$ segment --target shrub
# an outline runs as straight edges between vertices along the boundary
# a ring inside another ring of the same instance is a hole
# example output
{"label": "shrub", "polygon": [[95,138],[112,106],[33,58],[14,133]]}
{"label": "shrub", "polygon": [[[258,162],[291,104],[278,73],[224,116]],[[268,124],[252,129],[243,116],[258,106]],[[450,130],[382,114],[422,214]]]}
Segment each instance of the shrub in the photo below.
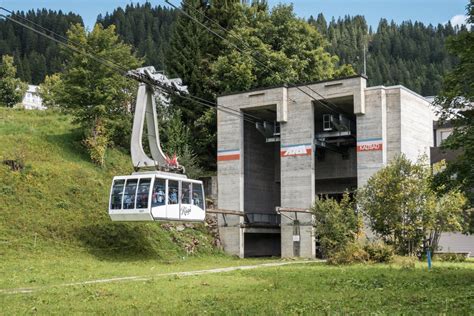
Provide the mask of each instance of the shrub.
{"label": "shrub", "polygon": [[418,258],[414,256],[394,256],[392,262],[394,264],[404,269],[411,269],[415,268],[417,262],[419,262]]}
{"label": "shrub", "polygon": [[366,263],[369,259],[369,255],[363,248],[359,243],[351,242],[346,244],[339,250],[330,254],[327,262],[330,264],[339,265],[343,264]]}
{"label": "shrub", "polygon": [[361,232],[362,222],[360,216],[356,213],[354,204],[346,192],[341,202],[331,199],[316,199],[312,209],[314,216],[315,235],[320,244],[321,251],[324,257],[328,257],[332,254],[344,248],[347,244],[355,241]]}
{"label": "shrub", "polygon": [[380,241],[376,242],[371,242],[364,245],[364,250],[368,253],[370,261],[380,263],[388,263],[392,261],[394,256],[394,251],[393,247],[384,243]]}
{"label": "shrub", "polygon": [[437,261],[448,262],[462,262],[466,261],[466,255],[457,253],[438,253],[434,255],[433,259]]}

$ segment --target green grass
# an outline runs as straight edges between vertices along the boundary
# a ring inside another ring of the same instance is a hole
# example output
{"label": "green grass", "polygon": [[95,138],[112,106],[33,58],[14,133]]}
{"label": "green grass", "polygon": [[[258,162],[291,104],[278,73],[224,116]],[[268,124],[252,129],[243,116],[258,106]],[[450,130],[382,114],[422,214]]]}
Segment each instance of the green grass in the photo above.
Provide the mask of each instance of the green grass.
{"label": "green grass", "polygon": [[[415,269],[406,269],[389,265],[359,265],[344,267],[337,267],[314,263],[298,265],[185,277],[155,276],[163,269],[158,266],[149,266],[146,270],[141,264],[138,270],[153,278],[141,281],[60,287],[53,286],[28,294],[2,295],[4,314],[20,314],[34,312],[45,314],[55,313],[140,314],[261,314],[269,315],[338,313],[375,314],[451,314],[470,315],[474,309],[474,263],[437,263],[430,272],[421,263]],[[207,265],[223,265],[220,261],[205,260],[198,263],[192,261],[188,267],[198,268]],[[184,265],[178,264],[173,269],[178,270]]]}
{"label": "green grass", "polygon": [[[107,214],[108,191],[113,175],[131,173],[129,156],[117,150],[108,151],[106,167],[100,168],[90,162],[80,143],[81,134],[71,121],[70,117],[59,113],[0,109],[0,160],[22,158],[27,166],[22,172],[14,172],[4,165],[0,165],[0,290],[20,288],[35,288],[34,292],[27,294],[7,294],[0,292],[0,313],[5,315],[34,313],[49,314],[91,313],[102,314],[290,314],[352,313],[361,314],[472,314],[474,298],[474,261],[459,263],[434,262],[434,269],[427,271],[426,266],[420,263],[414,268],[402,268],[397,265],[358,265],[346,267],[335,267],[316,263],[185,277],[157,276],[163,273],[262,263],[270,259],[239,259],[227,256],[213,247],[206,226],[197,224],[180,232],[172,226],[153,223],[112,223]],[[145,281],[110,283],[64,287],[60,284],[126,276],[144,276],[152,278]],[[185,247],[198,241],[193,253],[186,252]]]}
{"label": "green grass", "polygon": [[2,218],[0,225],[0,255],[5,257],[14,256],[22,256],[32,251],[55,255],[56,249],[69,249],[69,253],[82,252],[89,253],[99,260],[134,260],[151,259],[172,260],[189,255],[186,246],[197,243],[193,250],[194,255],[209,255],[219,253],[211,244],[212,239],[204,225],[197,224],[182,232],[168,228],[156,223],[112,223],[107,214],[108,197],[111,181],[114,175],[131,174],[132,168],[128,154],[113,149],[107,152],[106,166],[101,168],[91,163],[81,144],[81,132],[72,122],[72,117],[60,113],[48,111],[27,111],[1,108],[0,113],[0,161],[20,159],[25,162],[25,169],[21,171],[11,171],[9,167],[0,163],[0,211]]}

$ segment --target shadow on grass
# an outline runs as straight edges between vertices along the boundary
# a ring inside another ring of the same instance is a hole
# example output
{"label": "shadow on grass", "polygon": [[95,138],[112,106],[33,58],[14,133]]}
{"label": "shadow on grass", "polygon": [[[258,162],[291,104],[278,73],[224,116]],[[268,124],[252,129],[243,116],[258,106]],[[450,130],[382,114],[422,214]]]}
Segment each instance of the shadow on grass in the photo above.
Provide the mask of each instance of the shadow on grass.
{"label": "shadow on grass", "polygon": [[[160,245],[160,237],[153,231],[144,227],[138,227],[132,224],[124,223],[106,223],[104,224],[94,224],[78,228],[76,235],[78,239],[91,254],[100,259],[114,261],[138,261],[146,259],[160,259],[164,260],[169,259],[169,255],[163,255],[162,245]],[[178,250],[170,248],[169,252],[176,255]]]}
{"label": "shadow on grass", "polygon": [[83,160],[89,162],[91,161],[86,151],[81,142],[82,138],[82,131],[77,128],[68,133],[60,134],[55,134],[45,135],[45,139],[50,143],[57,146],[61,148],[61,153],[65,156],[70,157],[74,160]]}

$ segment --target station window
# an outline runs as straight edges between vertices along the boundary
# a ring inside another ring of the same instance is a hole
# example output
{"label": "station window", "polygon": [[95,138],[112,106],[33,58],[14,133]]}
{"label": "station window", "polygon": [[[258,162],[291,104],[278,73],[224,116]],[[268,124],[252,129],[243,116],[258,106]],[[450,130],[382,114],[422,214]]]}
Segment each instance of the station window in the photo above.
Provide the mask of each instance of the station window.
{"label": "station window", "polygon": [[446,131],[440,131],[440,139],[438,143],[438,146],[441,146],[442,142],[444,141],[450,136],[451,132],[452,131],[448,130]]}
{"label": "station window", "polygon": [[150,188],[151,180],[150,178],[141,178],[139,182],[137,193],[137,197],[136,208],[139,209],[148,208],[148,200]]}
{"label": "station window", "polygon": [[137,186],[138,179],[128,179],[126,182],[123,203],[123,209],[134,209],[135,207],[135,201]]}
{"label": "station window", "polygon": [[111,203],[110,208],[113,209],[121,209],[122,207],[122,199],[124,187],[125,180],[115,180],[113,184],[112,194],[111,199]]}
{"label": "station window", "polygon": [[182,198],[181,203],[184,204],[191,204],[191,195],[192,187],[191,183],[186,182],[182,182]]}
{"label": "station window", "polygon": [[179,188],[179,181],[169,180],[168,185],[168,204],[178,204]]}
{"label": "station window", "polygon": [[154,183],[152,197],[152,207],[160,206],[165,205],[166,201],[166,180],[162,179],[156,178]]}
{"label": "station window", "polygon": [[202,185],[198,184],[194,184],[192,185],[193,195],[193,205],[195,205],[201,208],[202,209],[204,209],[204,206]]}
{"label": "station window", "polygon": [[332,115],[330,114],[323,114],[323,130],[326,131],[331,131],[332,129]]}

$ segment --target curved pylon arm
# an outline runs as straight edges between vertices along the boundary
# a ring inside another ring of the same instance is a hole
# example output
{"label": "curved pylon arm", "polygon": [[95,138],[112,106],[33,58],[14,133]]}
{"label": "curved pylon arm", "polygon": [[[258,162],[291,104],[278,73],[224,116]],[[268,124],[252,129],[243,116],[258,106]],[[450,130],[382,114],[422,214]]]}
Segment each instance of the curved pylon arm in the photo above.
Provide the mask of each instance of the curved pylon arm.
{"label": "curved pylon arm", "polygon": [[[127,76],[140,82],[138,90],[133,125],[131,144],[131,153],[133,165],[136,169],[154,167],[160,169],[169,169],[184,172],[184,167],[180,166],[176,157],[170,158],[163,153],[160,142],[155,100],[155,90],[159,93],[160,99],[164,102],[169,104],[169,92],[173,91],[180,94],[187,94],[187,87],[182,85],[181,79],[169,79],[163,74],[157,73],[153,67],[144,67],[127,73]],[[143,138],[143,131],[145,119],[147,127],[147,137],[152,158],[145,153],[142,142]]]}
{"label": "curved pylon arm", "polygon": [[[146,84],[140,83],[138,90],[134,117],[131,141],[131,152],[132,162],[135,168],[151,167],[156,166],[164,167],[167,166],[166,157],[162,151],[159,136],[156,108],[153,89]],[[152,157],[151,159],[145,152],[143,148],[143,131],[145,120],[146,118],[147,130],[147,137]]]}

